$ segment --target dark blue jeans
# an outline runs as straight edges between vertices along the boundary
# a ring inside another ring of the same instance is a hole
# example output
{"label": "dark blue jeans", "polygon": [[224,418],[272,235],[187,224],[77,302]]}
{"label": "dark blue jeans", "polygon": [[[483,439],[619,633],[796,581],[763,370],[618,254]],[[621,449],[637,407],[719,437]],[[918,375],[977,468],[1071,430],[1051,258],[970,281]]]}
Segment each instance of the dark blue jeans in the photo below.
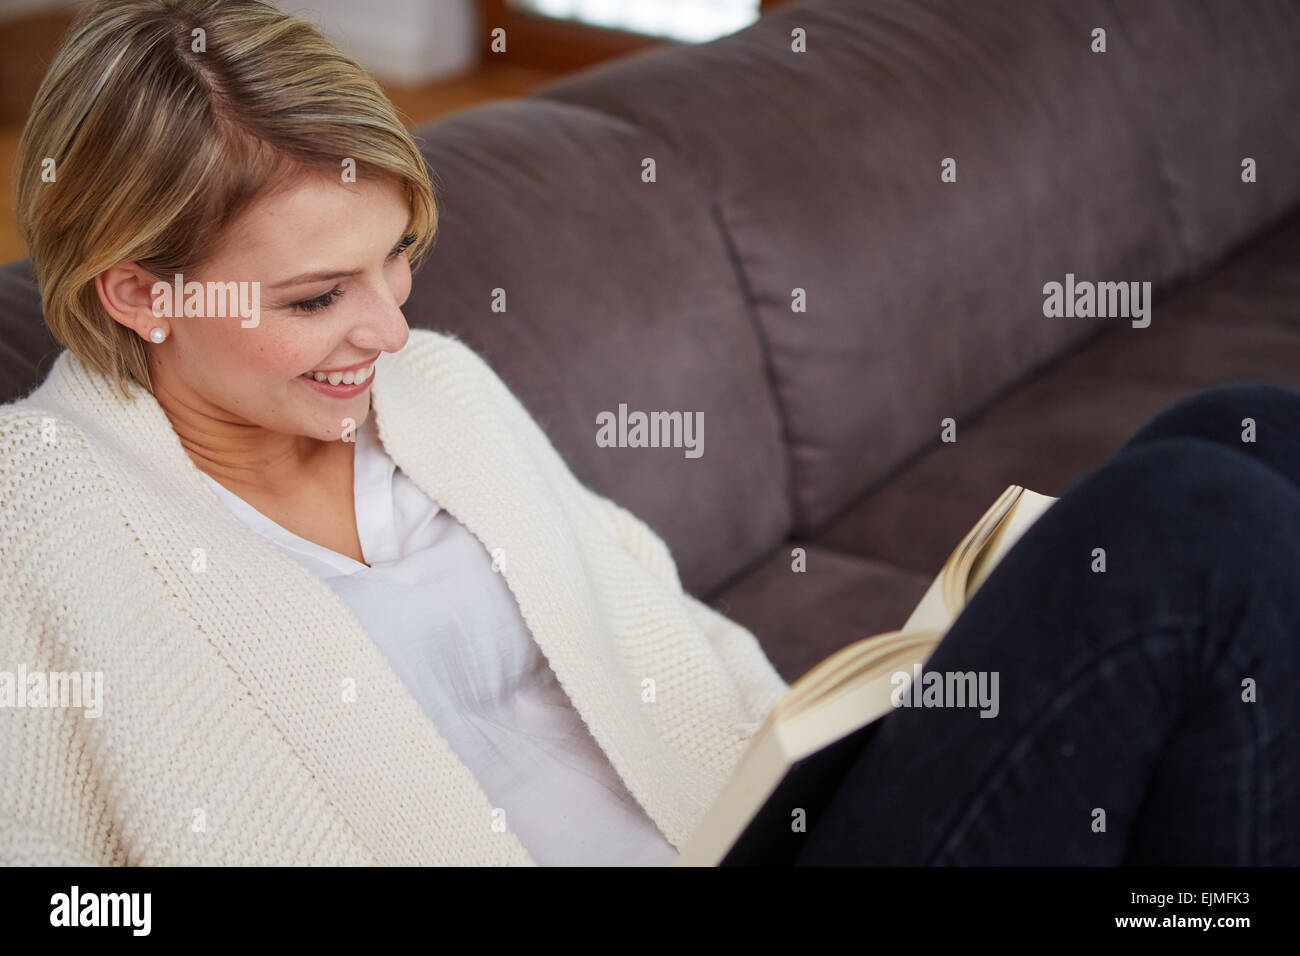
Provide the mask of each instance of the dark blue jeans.
{"label": "dark blue jeans", "polygon": [[[797,865],[1300,865],[1300,392],[1265,384],[1237,383],[1202,391],[1175,404],[1147,423],[1113,458],[1075,482],[1007,554],[948,632],[924,669],[937,672],[998,672],[998,711],[991,719],[973,707],[898,708],[876,723],[826,811],[810,823]],[[1255,442],[1242,441],[1247,417],[1255,422]],[[1104,549],[1105,571],[1100,572],[1096,549]]]}

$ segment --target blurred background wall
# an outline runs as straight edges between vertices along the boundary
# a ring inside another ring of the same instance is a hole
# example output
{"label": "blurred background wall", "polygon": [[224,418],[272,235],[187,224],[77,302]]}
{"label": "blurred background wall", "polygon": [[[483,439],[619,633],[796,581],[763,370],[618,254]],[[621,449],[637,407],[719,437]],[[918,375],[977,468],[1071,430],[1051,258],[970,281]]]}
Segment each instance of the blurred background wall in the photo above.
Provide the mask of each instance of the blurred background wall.
{"label": "blurred background wall", "polygon": [[[521,96],[559,76],[657,44],[705,42],[747,26],[764,13],[788,0],[360,0],[275,0],[282,9],[307,17],[375,76],[410,127],[446,113],[490,100]],[[3,189],[0,193],[0,264],[27,255],[15,223],[13,165],[19,135],[35,91],[63,35],[86,0],[0,0],[0,168],[3,172]],[[492,48],[496,30],[505,30],[505,50]]]}

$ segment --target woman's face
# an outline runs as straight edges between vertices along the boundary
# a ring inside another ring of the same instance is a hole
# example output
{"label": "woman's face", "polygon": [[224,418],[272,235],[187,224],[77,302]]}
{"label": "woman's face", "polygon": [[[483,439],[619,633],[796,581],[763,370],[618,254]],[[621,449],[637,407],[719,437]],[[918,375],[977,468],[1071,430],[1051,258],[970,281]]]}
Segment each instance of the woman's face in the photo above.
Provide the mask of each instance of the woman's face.
{"label": "woman's face", "polygon": [[[197,273],[183,275],[183,283],[198,282],[205,293],[203,315],[184,315],[184,301],[168,303],[152,279],[132,264],[102,273],[100,297],[115,301],[131,318],[128,326],[147,337],[152,327],[165,327],[169,337],[161,344],[147,344],[155,396],[174,418],[179,414],[192,426],[201,418],[327,441],[337,440],[367,417],[372,374],[354,386],[321,384],[306,373],[354,370],[354,379],[382,353],[401,350],[409,334],[401,309],[412,282],[403,233],[410,213],[400,188],[385,182],[346,184],[313,177],[256,203],[230,226],[218,249]],[[211,283],[223,284],[227,306],[209,309],[206,293]],[[257,314],[248,316],[232,292],[238,287],[246,307],[257,301]],[[149,285],[146,312],[140,313],[140,286]]]}

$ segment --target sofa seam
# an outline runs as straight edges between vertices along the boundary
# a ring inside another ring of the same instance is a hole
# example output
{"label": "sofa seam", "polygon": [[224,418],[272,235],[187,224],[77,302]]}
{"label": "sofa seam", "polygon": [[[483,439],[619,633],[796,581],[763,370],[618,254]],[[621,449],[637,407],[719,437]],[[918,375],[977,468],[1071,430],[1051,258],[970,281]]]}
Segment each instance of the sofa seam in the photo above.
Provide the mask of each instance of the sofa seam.
{"label": "sofa seam", "polygon": [[693,157],[660,133],[642,124],[604,109],[559,98],[554,94],[539,91],[526,99],[542,100],[603,117],[644,134],[654,142],[663,146],[668,154],[681,161],[684,169],[688,171],[692,188],[708,203],[709,217],[726,253],[753,337],[760,353],[769,406],[772,410],[779,430],[778,436],[783,456],[785,510],[781,539],[773,542],[771,548],[778,548],[786,541],[797,526],[793,484],[793,458],[787,412],[781,400],[772,359],[770,344],[760,321],[755,297],[739,255],[732,231],[727,224],[716,189],[716,178],[705,175]]}

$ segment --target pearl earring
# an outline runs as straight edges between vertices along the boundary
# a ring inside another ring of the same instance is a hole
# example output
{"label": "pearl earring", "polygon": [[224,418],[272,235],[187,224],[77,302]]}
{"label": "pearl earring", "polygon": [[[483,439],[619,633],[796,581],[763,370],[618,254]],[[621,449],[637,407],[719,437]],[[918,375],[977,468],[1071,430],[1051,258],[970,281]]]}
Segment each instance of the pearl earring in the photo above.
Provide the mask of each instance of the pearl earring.
{"label": "pearl earring", "polygon": [[162,343],[167,338],[167,333],[162,327],[157,327],[152,329],[149,335],[151,341],[156,344]]}

